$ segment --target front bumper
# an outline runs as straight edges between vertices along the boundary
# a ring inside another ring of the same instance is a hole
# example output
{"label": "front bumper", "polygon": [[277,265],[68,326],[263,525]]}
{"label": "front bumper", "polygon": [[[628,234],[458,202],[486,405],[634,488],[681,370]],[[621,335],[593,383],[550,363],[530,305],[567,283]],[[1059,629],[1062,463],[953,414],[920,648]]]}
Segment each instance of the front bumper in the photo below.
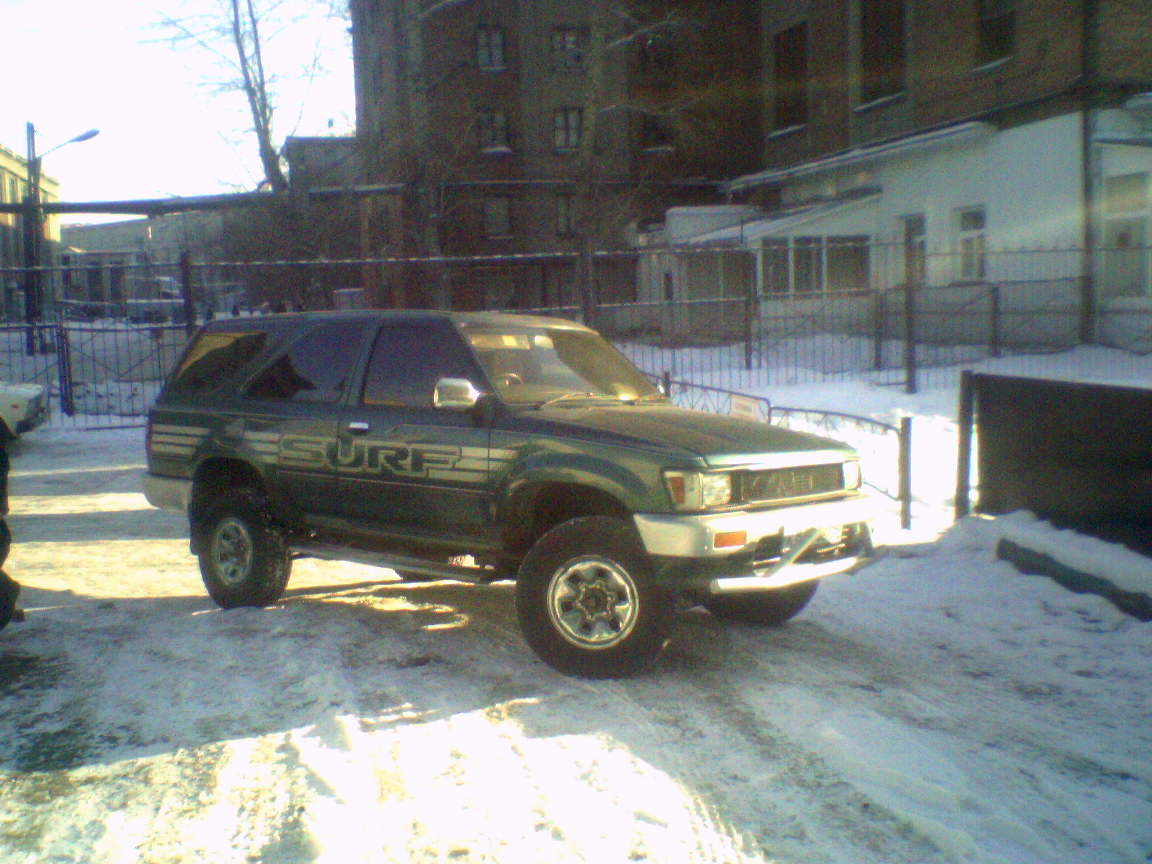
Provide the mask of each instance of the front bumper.
{"label": "front bumper", "polygon": [[[855,569],[870,559],[872,547],[868,525],[876,511],[875,498],[862,494],[844,499],[756,511],[685,515],[639,514],[634,517],[637,529],[648,553],[663,564],[665,569],[713,594],[766,591]],[[718,535],[745,534],[746,543],[737,549],[716,546]]]}
{"label": "front bumper", "polygon": [[23,419],[17,422],[15,432],[16,435],[21,435],[38,427],[46,423],[49,417],[49,410],[46,403],[40,405],[36,411]]}

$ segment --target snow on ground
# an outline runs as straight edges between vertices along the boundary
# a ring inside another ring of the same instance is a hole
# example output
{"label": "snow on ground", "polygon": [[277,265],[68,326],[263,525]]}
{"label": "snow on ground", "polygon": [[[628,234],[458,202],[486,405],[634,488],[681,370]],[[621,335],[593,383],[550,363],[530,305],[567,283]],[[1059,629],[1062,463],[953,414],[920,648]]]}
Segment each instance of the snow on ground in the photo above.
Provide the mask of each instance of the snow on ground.
{"label": "snow on ground", "polygon": [[909,396],[893,389],[839,384],[770,392],[774,402],[916,420],[914,531],[879,525],[887,551],[865,571],[828,579],[804,614],[780,630],[720,623],[698,609],[686,612],[664,658],[649,675],[618,682],[587,682],[559,676],[534,658],[518,633],[509,584],[399,583],[386,571],[330,562],[298,561],[285,601],[270,609],[218,611],[204,593],[181,518],[149,509],[140,492],[143,431],[37,430],[13,449],[11,526],[17,539],[7,569],[23,584],[28,620],[0,633],[0,862],[583,862],[1006,862],[1146,862],[1152,859],[1152,630],[1095,596],[1070,594],[1043,577],[1023,576],[994,556],[998,520],[948,521],[955,462],[955,388]]}

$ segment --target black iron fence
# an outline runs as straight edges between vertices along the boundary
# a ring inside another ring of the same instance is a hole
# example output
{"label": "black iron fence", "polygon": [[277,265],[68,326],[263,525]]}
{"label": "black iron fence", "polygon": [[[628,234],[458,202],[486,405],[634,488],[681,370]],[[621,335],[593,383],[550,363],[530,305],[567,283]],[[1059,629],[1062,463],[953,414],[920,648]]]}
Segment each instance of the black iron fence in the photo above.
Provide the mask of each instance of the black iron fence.
{"label": "black iron fence", "polygon": [[141,415],[184,342],[184,331],[213,316],[361,306],[420,306],[545,312],[592,322],[641,367],[693,385],[745,392],[836,381],[860,381],[909,389],[953,385],[959,369],[989,358],[1021,355],[1042,372],[1047,357],[1081,344],[1086,333],[1101,344],[1127,349],[1116,360],[1152,351],[1152,298],[1148,294],[1150,249],[1100,249],[1090,256],[1097,279],[1091,298],[1083,291],[1086,255],[1077,249],[992,252],[976,246],[961,252],[918,251],[911,267],[906,244],[793,245],[748,249],[599,252],[586,262],[594,291],[580,290],[581,263],[575,253],[318,261],[118,263],[112,260],[41,269],[45,320],[24,324],[20,299],[25,270],[0,268],[5,323],[0,334],[0,376],[49,386],[58,413],[84,424]]}

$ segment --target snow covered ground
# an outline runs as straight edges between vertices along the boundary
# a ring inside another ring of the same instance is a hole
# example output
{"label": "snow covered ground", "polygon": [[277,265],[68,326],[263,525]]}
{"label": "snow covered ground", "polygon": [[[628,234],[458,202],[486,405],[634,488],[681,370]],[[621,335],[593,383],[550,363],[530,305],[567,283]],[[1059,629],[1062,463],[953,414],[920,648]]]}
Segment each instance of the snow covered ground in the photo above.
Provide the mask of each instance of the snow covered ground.
{"label": "snow covered ground", "polygon": [[[774,402],[863,413],[890,421],[904,413],[916,417],[914,529],[903,533],[887,517],[878,528],[886,553],[858,574],[828,579],[804,614],[782,630],[723,624],[697,609],[685,614],[663,660],[650,675],[620,682],[585,682],[560,676],[536,660],[518,634],[510,585],[401,584],[386,571],[330,562],[298,561],[285,601],[270,609],[219,611],[205,596],[180,518],[149,509],[140,493],[144,432],[40,429],[15,446],[11,484],[15,544],[7,569],[23,584],[28,620],[0,632],[0,862],[704,862],[1101,864],[1152,861],[1152,626],[1125,616],[1099,597],[1070,594],[1043,577],[1023,576],[993,556],[1000,520],[949,521],[955,470],[955,388],[909,396],[891,388],[839,384],[771,390]],[[1076,352],[1072,374],[1086,380],[1118,380],[1106,353]],[[1138,384],[1152,382],[1152,365],[1125,364]],[[1120,560],[1125,552],[1099,544],[1083,554]],[[1063,546],[1060,534],[1032,524],[1033,533]]]}

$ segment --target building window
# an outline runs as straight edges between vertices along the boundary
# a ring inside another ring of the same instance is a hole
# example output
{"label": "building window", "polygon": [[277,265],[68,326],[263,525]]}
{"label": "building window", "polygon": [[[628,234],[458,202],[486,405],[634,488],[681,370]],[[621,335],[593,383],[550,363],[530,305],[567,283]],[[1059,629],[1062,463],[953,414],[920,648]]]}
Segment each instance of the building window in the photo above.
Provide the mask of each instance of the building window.
{"label": "building window", "polygon": [[845,236],[804,236],[791,238],[769,237],[761,241],[761,289],[766,296],[783,297],[798,294],[809,294],[827,291],[858,293],[868,291],[871,285],[870,238],[866,235],[849,235]]}
{"label": "building window", "polygon": [[904,259],[904,284],[922,287],[926,284],[926,266],[927,260],[926,237],[926,220],[924,214],[912,214],[901,218],[900,223],[902,231],[902,248]]}
{"label": "building window", "polygon": [[643,36],[639,39],[640,53],[640,67],[643,72],[668,72],[674,64],[674,48],[671,38],[665,33],[653,32]]}
{"label": "building window", "polygon": [[668,118],[659,115],[643,114],[641,122],[640,139],[641,147],[646,150],[668,150],[673,148],[674,142],[674,134],[673,127]]}
{"label": "building window", "polygon": [[984,208],[978,207],[958,211],[959,280],[964,281],[984,281],[986,274],[986,246],[985,231],[986,221]]}
{"label": "building window", "polygon": [[578,149],[581,143],[583,120],[583,108],[565,107],[556,110],[554,117],[554,146],[557,151],[566,151]]}
{"label": "building window", "polygon": [[795,293],[811,293],[823,291],[822,237],[798,237],[794,239],[793,260],[794,264],[793,287]]}
{"label": "building window", "polygon": [[978,0],[979,20],[977,66],[981,66],[1013,56],[1015,46],[1015,0]]}
{"label": "building window", "polygon": [[904,0],[861,0],[860,35],[860,102],[867,103],[902,92],[905,86],[905,72],[906,62],[904,28]]}
{"label": "building window", "polygon": [[808,118],[807,86],[808,82],[807,23],[800,23],[773,36],[773,56],[775,87],[774,111],[776,129],[804,125]]}
{"label": "building window", "polygon": [[486,152],[508,152],[510,148],[508,134],[507,116],[504,112],[496,111],[481,111],[478,116],[477,125],[480,150]]}
{"label": "building window", "polygon": [[557,236],[570,236],[575,234],[575,197],[570,194],[558,194],[556,198],[555,225]]}
{"label": "building window", "polygon": [[502,197],[486,198],[483,204],[484,236],[491,238],[506,238],[512,235],[511,223],[511,208],[509,199]]}
{"label": "building window", "polygon": [[585,64],[585,46],[587,39],[587,31],[580,28],[561,27],[553,29],[551,36],[551,43],[552,65],[554,69],[582,69]]}
{"label": "building window", "polygon": [[1146,211],[1149,207],[1148,174],[1142,172],[1108,177],[1104,181],[1104,203],[1106,214],[1126,214]]}
{"label": "building window", "polygon": [[870,282],[869,261],[869,238],[865,235],[851,235],[847,236],[828,237],[826,247],[827,269],[827,290],[837,292],[863,292],[868,290]]}
{"label": "building window", "polygon": [[1152,258],[1150,206],[1149,173],[1141,172],[1104,178],[1103,188],[1104,221],[1103,226],[1103,248],[1097,253],[1101,278],[1101,293],[1105,296],[1124,296],[1145,297],[1152,296]]}
{"label": "building window", "polygon": [[501,70],[506,68],[504,30],[498,27],[484,26],[477,29],[477,62],[480,69],[489,70]]}

